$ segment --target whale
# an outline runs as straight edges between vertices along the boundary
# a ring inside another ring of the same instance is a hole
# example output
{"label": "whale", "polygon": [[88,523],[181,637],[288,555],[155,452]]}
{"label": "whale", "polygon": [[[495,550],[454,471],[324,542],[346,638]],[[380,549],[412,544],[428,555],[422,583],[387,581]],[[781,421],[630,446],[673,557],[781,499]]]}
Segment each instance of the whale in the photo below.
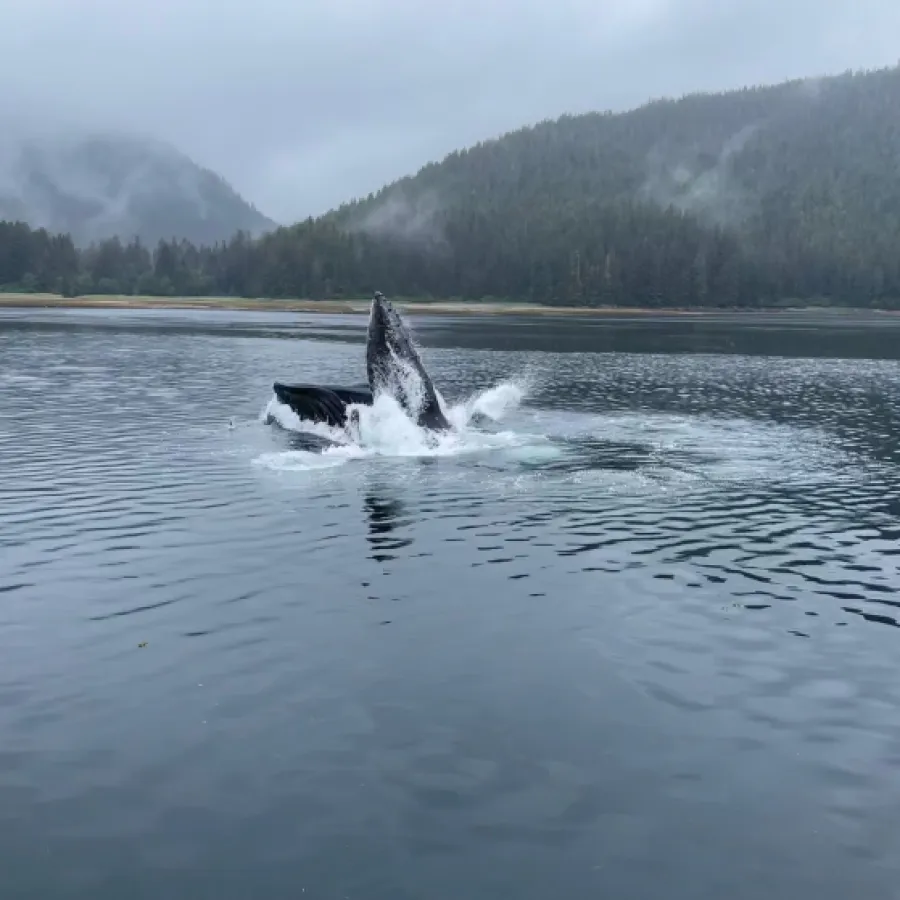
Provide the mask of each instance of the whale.
{"label": "whale", "polygon": [[376,291],[371,303],[366,344],[366,368],[367,382],[345,386],[323,384],[274,382],[273,389],[276,399],[291,409],[300,419],[337,428],[345,428],[350,420],[348,409],[352,406],[371,406],[379,395],[388,394],[398,402],[408,416],[420,427],[434,431],[449,430],[452,426],[447,418],[432,380],[424,366],[407,328],[399,314],[381,292]]}

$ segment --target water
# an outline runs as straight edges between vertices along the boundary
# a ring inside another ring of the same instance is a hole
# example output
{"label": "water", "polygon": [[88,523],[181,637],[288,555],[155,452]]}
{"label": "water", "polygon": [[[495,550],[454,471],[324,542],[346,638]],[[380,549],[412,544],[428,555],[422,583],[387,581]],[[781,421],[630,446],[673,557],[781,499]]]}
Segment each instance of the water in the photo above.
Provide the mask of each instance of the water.
{"label": "water", "polygon": [[[0,315],[0,898],[14,898],[429,898],[900,898],[900,683],[896,677],[900,530],[900,364],[889,356],[885,329],[796,329],[786,359],[783,334],[728,324],[425,319],[415,321],[426,362],[459,422],[477,407],[483,423],[432,447],[385,405],[362,422],[363,443],[331,444],[292,432],[289,412],[270,405],[272,380],[355,382],[364,377],[362,320],[356,317],[31,311]],[[286,428],[263,423],[267,408]]]}

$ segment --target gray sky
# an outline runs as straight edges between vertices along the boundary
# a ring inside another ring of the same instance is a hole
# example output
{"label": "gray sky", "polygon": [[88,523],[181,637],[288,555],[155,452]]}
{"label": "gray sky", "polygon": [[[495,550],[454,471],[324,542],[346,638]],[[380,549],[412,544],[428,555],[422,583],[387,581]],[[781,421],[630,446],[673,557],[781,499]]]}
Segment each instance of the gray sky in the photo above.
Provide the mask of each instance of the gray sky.
{"label": "gray sky", "polygon": [[0,0],[3,46],[0,56],[0,117],[25,116],[34,122],[71,123],[93,128],[140,130],[165,140],[221,174],[266,214],[286,223],[369,192],[457,148],[563,112],[629,108],[655,97],[896,63],[900,57],[900,0],[131,0]]}

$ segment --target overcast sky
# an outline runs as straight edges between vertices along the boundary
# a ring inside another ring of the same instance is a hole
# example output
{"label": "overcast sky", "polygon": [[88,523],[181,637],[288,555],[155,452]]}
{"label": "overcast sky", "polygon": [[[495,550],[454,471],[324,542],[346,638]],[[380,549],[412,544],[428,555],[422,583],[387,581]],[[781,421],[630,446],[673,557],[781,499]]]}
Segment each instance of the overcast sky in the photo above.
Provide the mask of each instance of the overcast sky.
{"label": "overcast sky", "polygon": [[97,128],[139,130],[164,139],[221,174],[264,212],[282,223],[319,213],[346,199],[365,194],[457,148],[563,112],[629,108],[654,97],[891,64],[900,60],[900,0],[50,0],[0,0],[3,51],[0,55],[0,116]]}

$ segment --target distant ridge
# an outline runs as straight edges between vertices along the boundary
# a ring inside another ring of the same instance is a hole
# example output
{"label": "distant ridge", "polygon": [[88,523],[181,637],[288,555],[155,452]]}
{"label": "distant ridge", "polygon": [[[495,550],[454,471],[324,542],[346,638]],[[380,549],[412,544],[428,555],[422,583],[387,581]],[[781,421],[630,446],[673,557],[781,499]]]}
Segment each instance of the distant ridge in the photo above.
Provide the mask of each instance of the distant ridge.
{"label": "distant ridge", "polygon": [[[336,232],[377,243],[382,289],[393,294],[521,298],[553,303],[650,303],[658,305],[757,304],[795,297],[866,304],[888,296],[900,302],[900,65],[727,91],[653,100],[628,112],[562,115],[452,153],[366,197],[346,203],[307,225],[309,231]],[[336,242],[332,253],[319,249],[340,283],[365,288],[364,275]],[[308,240],[321,249],[322,238]]]}
{"label": "distant ridge", "polygon": [[256,237],[278,226],[241,197],[222,177],[202,167],[168,144],[142,137],[109,133],[62,139],[45,136],[5,143],[0,154],[0,219],[25,221],[29,226],[70,234],[78,247],[115,236],[125,241],[137,237],[151,245],[163,239],[185,239],[197,244],[210,244],[230,238],[240,229]]}

